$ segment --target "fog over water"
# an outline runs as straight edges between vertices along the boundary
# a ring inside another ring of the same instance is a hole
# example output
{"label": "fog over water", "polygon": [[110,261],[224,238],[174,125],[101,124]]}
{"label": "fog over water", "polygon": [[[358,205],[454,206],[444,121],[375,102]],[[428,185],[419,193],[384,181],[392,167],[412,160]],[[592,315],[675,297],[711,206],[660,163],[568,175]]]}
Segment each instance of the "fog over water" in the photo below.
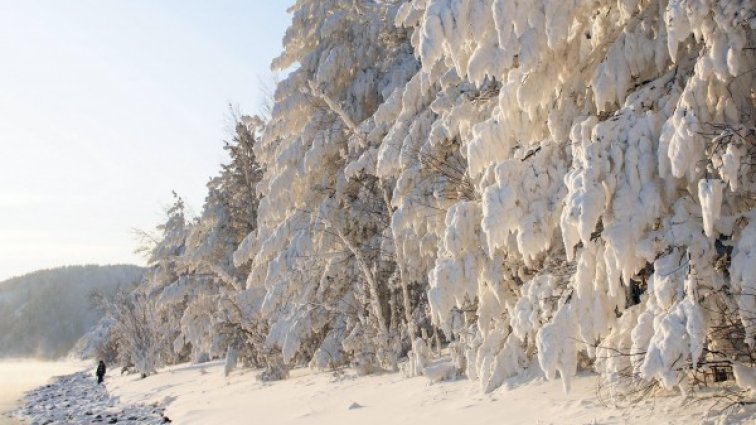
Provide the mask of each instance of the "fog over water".
{"label": "fog over water", "polygon": [[31,360],[0,360],[0,425],[18,424],[19,422],[6,416],[7,412],[14,409],[18,404],[24,393],[47,383],[54,376],[64,375],[78,371],[87,366],[84,362],[47,362]]}

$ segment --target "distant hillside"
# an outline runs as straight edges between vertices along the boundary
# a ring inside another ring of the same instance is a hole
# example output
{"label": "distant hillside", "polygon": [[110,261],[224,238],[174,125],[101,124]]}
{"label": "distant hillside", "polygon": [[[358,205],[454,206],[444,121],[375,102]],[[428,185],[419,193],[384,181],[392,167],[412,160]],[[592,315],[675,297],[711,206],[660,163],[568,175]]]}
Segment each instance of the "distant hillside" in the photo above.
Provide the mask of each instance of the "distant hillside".
{"label": "distant hillside", "polygon": [[48,358],[55,358],[65,356],[80,337],[96,324],[104,313],[91,306],[89,294],[95,290],[100,290],[107,296],[112,296],[122,285],[130,285],[140,280],[143,273],[143,268],[130,265],[116,265],[102,266],[88,265],[86,266],[71,266],[39,271],[0,282],[0,357],[23,357],[34,356]]}

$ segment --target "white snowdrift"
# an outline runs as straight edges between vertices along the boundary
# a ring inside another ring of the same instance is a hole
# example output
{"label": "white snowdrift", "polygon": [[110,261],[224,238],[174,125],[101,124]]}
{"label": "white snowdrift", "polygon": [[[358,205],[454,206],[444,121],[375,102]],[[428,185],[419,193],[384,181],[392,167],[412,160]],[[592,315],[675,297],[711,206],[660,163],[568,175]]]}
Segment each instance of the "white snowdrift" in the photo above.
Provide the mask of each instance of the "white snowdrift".
{"label": "white snowdrift", "polygon": [[[200,365],[180,365],[163,370],[158,374],[142,380],[134,376],[112,377],[107,382],[109,392],[125,404],[148,404],[172,400],[164,413],[177,424],[222,424],[227,425],[252,423],[277,424],[328,424],[332,425],[361,424],[490,424],[495,423],[518,424],[646,424],[650,423],[679,424],[709,423],[721,418],[716,416],[704,417],[712,402],[693,403],[683,408],[677,395],[660,394],[655,400],[643,401],[634,409],[620,410],[604,406],[596,397],[596,376],[579,374],[571,380],[571,393],[565,395],[560,382],[520,377],[506,382],[503,387],[487,395],[483,395],[476,384],[465,379],[429,385],[427,378],[406,378],[397,373],[356,378],[351,370],[337,378],[331,372],[321,373],[300,369],[293,371],[290,379],[270,383],[256,382],[253,370],[239,370],[224,378],[222,361]],[[737,423],[746,414],[755,415],[756,411],[751,410],[726,423]]]}

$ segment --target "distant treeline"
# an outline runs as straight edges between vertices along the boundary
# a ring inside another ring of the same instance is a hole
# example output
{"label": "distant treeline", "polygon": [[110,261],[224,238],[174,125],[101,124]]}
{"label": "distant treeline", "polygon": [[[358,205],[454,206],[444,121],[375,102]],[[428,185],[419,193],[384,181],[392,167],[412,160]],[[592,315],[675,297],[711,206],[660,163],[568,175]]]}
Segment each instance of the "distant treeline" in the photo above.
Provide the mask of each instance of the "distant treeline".
{"label": "distant treeline", "polygon": [[66,355],[78,340],[102,317],[103,313],[93,306],[89,296],[96,290],[107,296],[113,296],[120,286],[136,284],[141,278],[144,269],[130,265],[116,265],[102,266],[88,265],[86,266],[71,266],[39,271],[0,282],[0,357],[29,357],[58,358]]}

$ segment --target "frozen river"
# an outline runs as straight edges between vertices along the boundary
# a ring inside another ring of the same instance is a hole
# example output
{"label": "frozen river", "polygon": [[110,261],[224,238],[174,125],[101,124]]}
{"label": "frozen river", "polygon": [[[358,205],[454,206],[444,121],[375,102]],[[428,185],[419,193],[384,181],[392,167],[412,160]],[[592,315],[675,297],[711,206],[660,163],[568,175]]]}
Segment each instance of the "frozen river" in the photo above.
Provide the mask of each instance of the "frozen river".
{"label": "frozen river", "polygon": [[29,360],[1,360],[0,365],[0,425],[15,425],[19,422],[7,417],[5,413],[15,408],[25,392],[43,385],[55,376],[72,373],[80,370],[87,365],[82,363],[62,362],[45,362]]}

